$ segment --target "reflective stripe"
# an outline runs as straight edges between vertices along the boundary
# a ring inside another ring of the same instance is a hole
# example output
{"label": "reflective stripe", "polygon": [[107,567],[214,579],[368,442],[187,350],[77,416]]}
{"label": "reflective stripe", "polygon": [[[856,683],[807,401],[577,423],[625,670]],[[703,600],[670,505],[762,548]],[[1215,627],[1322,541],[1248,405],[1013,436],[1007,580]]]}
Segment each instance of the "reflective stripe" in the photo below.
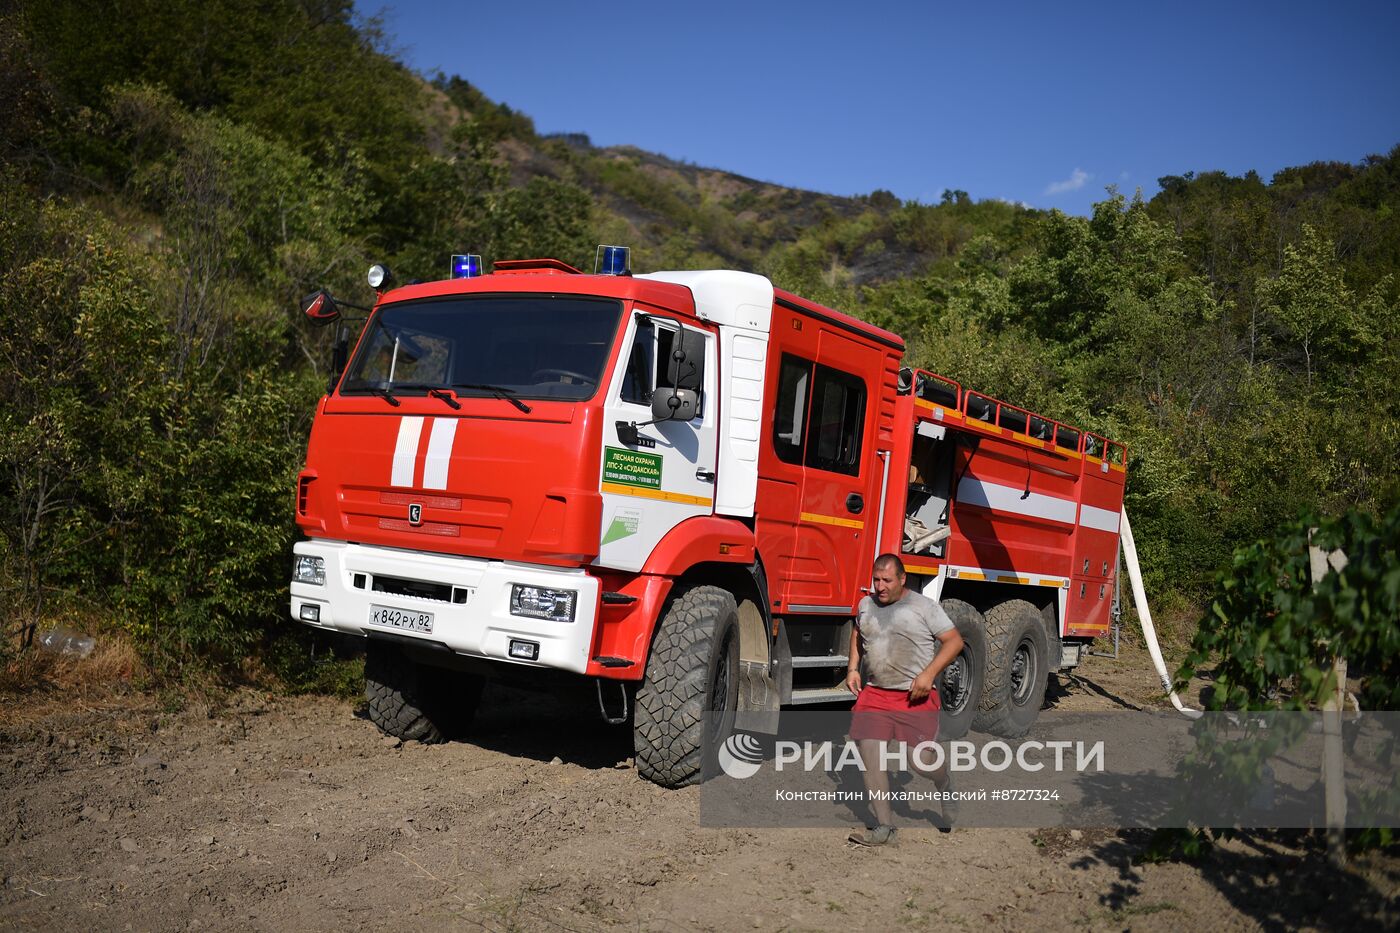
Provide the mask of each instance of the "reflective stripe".
{"label": "reflective stripe", "polygon": [[1069,582],[1067,578],[1021,575],[1011,571],[953,566],[949,566],[948,577],[963,580],[972,580],[1011,584],[1030,585],[1060,589],[1068,586]]}
{"label": "reflective stripe", "polygon": [[399,487],[412,487],[414,483],[414,476],[418,446],[424,418],[415,416],[401,418],[392,466],[391,485]]}
{"label": "reflective stripe", "polygon": [[1069,524],[1073,524],[1075,520],[1075,501],[1036,493],[1025,494],[1025,490],[965,477],[958,485],[957,500],[962,503]]}
{"label": "reflective stripe", "polygon": [[458,422],[457,418],[434,418],[425,461],[422,489],[447,489],[450,458]]}
{"label": "reflective stripe", "polygon": [[702,497],[653,489],[649,489],[605,482],[600,484],[600,491],[605,493],[644,498],[681,504],[705,507],[710,507],[713,502],[712,498]]}
{"label": "reflective stripe", "polygon": [[1116,534],[1119,530],[1120,522],[1120,517],[1119,513],[1106,510],[1087,505],[1082,505],[1079,518],[1079,524],[1085,527]]}
{"label": "reflective stripe", "polygon": [[799,515],[802,521],[859,529],[864,529],[864,521],[813,513],[803,512]]}

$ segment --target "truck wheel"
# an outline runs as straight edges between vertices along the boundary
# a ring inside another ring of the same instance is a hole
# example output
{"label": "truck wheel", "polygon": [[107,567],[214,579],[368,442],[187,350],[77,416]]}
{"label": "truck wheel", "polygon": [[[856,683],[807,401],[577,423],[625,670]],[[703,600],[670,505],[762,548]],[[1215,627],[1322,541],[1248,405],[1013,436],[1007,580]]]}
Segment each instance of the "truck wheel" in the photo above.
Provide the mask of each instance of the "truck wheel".
{"label": "truck wheel", "polygon": [[366,649],[365,670],[366,693],[370,720],[386,734],[405,740],[414,740],[429,744],[441,742],[465,729],[475,712],[482,688],[482,680],[469,675],[420,665],[405,657],[397,648],[371,641]]}
{"label": "truck wheel", "polygon": [[1048,673],[1046,666],[1048,651],[1046,630],[1039,610],[1025,600],[1010,600],[992,607],[985,613],[988,647],[985,687],[979,712],[974,721],[974,728],[1007,738],[1015,738],[1025,735],[1033,724],[1044,701]]}
{"label": "truck wheel", "polygon": [[654,636],[643,680],[635,699],[634,740],[635,756],[640,776],[664,787],[677,788],[697,783],[702,777],[705,710],[724,711],[720,732],[725,733],[731,728],[737,707],[740,670],[738,612],[733,595],[716,586],[696,586],[683,591],[672,601]]}
{"label": "truck wheel", "polygon": [[987,649],[983,618],[970,604],[956,599],[944,599],[940,604],[964,639],[964,647],[956,659],[943,671],[939,681],[941,708],[939,730],[939,739],[956,739],[965,736],[971,727],[983,694]]}

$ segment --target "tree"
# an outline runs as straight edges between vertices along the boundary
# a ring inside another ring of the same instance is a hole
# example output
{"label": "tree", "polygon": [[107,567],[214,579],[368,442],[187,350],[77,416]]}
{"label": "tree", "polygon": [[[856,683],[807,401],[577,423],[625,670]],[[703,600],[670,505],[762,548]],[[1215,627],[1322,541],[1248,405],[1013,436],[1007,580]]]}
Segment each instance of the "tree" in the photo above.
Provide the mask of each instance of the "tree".
{"label": "tree", "polygon": [[0,281],[0,534],[18,593],[10,602],[30,634],[52,596],[74,579],[100,577],[95,571],[124,521],[132,515],[149,491],[139,473],[124,472],[113,462],[159,458],[160,444],[150,429],[171,402],[161,380],[166,341],[144,284],[153,268],[143,258],[123,248],[113,227],[91,212],[52,204],[39,205],[10,179],[0,180],[0,258],[8,272]]}
{"label": "tree", "polygon": [[1295,341],[1302,352],[1308,388],[1312,387],[1315,365],[1315,356],[1355,337],[1355,300],[1345,281],[1331,242],[1310,225],[1304,224],[1301,244],[1285,246],[1282,269],[1277,277],[1261,282],[1258,287],[1262,305],[1281,325],[1285,335]]}

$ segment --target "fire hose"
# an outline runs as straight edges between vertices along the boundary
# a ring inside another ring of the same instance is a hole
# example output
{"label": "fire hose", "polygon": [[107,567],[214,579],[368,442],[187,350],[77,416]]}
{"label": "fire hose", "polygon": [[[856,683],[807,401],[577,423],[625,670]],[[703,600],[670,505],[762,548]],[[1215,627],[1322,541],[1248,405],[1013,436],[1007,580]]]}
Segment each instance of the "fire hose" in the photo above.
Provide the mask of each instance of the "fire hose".
{"label": "fire hose", "polygon": [[1125,563],[1128,570],[1135,605],[1149,654],[1154,665],[1164,690],[1169,696],[1174,707],[1189,718],[1196,719],[1202,715],[1202,711],[1186,707],[1175,690],[1162,656],[1147,600],[1135,544],[1127,513],[1125,507],[1120,516],[1120,535]]}

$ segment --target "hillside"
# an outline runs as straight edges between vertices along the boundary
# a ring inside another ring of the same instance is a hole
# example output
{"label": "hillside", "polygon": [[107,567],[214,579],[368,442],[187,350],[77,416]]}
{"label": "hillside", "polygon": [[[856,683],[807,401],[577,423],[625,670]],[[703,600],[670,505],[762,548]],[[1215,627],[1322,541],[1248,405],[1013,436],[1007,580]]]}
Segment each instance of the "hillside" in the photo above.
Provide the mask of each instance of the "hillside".
{"label": "hillside", "polygon": [[938,204],[903,203],[885,191],[848,199],[783,187],[625,147],[595,148],[584,136],[539,136],[528,117],[487,99],[463,77],[419,77],[386,52],[384,37],[345,2],[119,0],[96,6],[26,1],[0,16],[0,87],[11,107],[0,149],[0,312],[0,584],[20,629],[57,617],[125,631],[159,668],[242,671],[255,654],[294,673],[305,648],[281,621],[290,539],[289,494],[315,403],[325,384],[326,335],[301,328],[295,299],[323,285],[356,302],[370,298],[362,273],[370,260],[387,260],[404,278],[440,276],[450,253],[470,248],[490,259],[549,255],[590,270],[598,242],[632,244],[636,269],[733,267],[763,272],[779,285],[903,333],[911,362],[1125,441],[1131,450],[1129,495],[1153,598],[1187,617],[1236,548],[1302,512],[1383,511],[1400,500],[1400,299],[1400,151],[1237,178],[1205,170],[1167,178],[1150,202],[1111,193],[1083,218],[946,193]]}

